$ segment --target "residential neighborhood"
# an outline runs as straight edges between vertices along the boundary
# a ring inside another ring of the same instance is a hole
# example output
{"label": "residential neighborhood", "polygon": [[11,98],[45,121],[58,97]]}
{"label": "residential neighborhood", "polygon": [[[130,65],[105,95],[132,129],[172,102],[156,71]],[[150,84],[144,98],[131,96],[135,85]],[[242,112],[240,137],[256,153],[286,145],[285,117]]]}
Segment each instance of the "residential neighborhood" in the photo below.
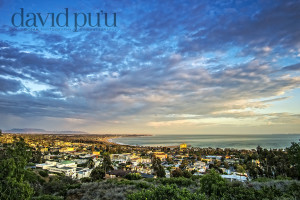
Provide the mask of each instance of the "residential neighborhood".
{"label": "residential neighborhood", "polygon": [[[240,156],[251,151],[247,150],[238,151],[229,149],[225,150],[216,150],[208,148],[205,149],[193,148],[184,143],[170,147],[150,147],[121,145],[108,142],[109,137],[105,136],[85,135],[75,137],[72,135],[28,135],[23,135],[25,141],[32,149],[36,153],[28,167],[37,170],[44,170],[48,172],[49,176],[57,174],[62,174],[76,179],[89,178],[93,170],[103,164],[103,155],[108,155],[112,165],[112,168],[105,172],[105,179],[120,177],[124,176],[129,173],[139,173],[143,177],[149,177],[156,178],[157,174],[153,165],[153,159],[158,159],[160,164],[163,168],[166,179],[177,175],[176,172],[181,171],[192,175],[201,176],[205,174],[213,168],[220,172],[222,177],[231,181],[235,180],[243,182],[252,179],[245,170],[242,164],[243,158]],[[5,134],[1,139],[1,143],[10,143],[14,141],[15,134]],[[255,165],[259,166],[259,160],[251,160]],[[226,155],[223,153],[227,151]]]}

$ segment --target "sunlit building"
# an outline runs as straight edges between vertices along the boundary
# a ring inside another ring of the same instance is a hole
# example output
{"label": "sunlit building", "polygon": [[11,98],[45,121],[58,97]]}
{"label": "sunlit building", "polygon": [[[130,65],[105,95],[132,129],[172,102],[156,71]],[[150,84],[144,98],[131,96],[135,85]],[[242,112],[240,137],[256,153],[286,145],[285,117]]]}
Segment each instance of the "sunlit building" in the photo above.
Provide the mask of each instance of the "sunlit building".
{"label": "sunlit building", "polygon": [[183,150],[187,148],[187,144],[186,143],[182,143],[181,145],[180,143],[180,150]]}

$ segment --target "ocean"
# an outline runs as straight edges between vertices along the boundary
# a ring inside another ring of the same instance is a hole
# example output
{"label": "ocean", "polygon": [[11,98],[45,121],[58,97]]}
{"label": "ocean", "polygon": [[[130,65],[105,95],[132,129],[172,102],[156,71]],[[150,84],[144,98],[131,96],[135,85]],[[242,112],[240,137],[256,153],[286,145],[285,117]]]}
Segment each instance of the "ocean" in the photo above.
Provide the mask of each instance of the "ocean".
{"label": "ocean", "polygon": [[247,149],[254,149],[258,146],[261,146],[262,148],[271,149],[285,148],[291,146],[291,142],[299,142],[300,134],[268,134],[260,135],[254,134],[256,135],[159,135],[136,137],[125,137],[117,138],[110,141],[121,144],[133,145],[152,146],[173,146],[185,143],[193,147],[208,148],[206,147],[219,148],[224,148]]}

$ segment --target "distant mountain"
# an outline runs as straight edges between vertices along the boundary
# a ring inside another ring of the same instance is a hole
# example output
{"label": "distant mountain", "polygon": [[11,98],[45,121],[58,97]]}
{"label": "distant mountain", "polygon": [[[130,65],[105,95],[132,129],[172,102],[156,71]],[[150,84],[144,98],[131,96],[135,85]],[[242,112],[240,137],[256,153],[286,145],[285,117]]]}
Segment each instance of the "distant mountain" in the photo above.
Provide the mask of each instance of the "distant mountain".
{"label": "distant mountain", "polygon": [[81,131],[48,131],[43,129],[27,128],[22,128],[24,129],[18,128],[13,128],[13,129],[2,131],[5,133],[20,133],[27,134],[25,133],[30,134],[31,133],[38,134],[89,134],[89,133]]}

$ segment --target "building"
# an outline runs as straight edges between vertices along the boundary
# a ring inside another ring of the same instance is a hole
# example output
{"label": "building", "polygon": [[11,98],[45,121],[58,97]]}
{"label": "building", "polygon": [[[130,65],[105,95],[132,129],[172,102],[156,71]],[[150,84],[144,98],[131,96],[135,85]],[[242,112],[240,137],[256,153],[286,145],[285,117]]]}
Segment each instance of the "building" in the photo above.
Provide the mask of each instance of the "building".
{"label": "building", "polygon": [[125,154],[111,154],[110,156],[111,160],[116,162],[125,163],[131,159],[132,155],[128,153],[123,153]]}
{"label": "building", "polygon": [[57,168],[55,167],[50,167],[47,169],[51,172],[57,173],[61,173],[65,175],[65,176],[69,176],[73,178],[76,178],[76,168],[68,167]]}
{"label": "building", "polygon": [[231,175],[221,175],[221,177],[231,181],[231,182],[234,181],[238,181],[243,182],[247,181],[247,177],[243,176],[239,176],[235,174]]}
{"label": "building", "polygon": [[180,150],[188,149],[187,148],[187,144],[186,143],[182,143],[181,145],[180,143]]}
{"label": "building", "polygon": [[70,161],[66,160],[67,161],[63,161],[61,162],[56,164],[57,169],[58,168],[67,167],[71,167],[76,168],[77,166],[77,165],[74,161]]}
{"label": "building", "polygon": [[168,155],[163,152],[153,152],[153,156],[160,159],[161,160],[166,160],[167,156]]}
{"label": "building", "polygon": [[90,175],[93,169],[85,168],[77,168],[76,171],[76,178],[79,179],[86,177],[90,177]]}
{"label": "building", "polygon": [[100,155],[100,152],[96,151],[92,151],[94,152],[91,154],[98,156]]}
{"label": "building", "polygon": [[52,167],[56,166],[57,162],[50,161],[46,161],[46,162],[42,164],[38,164],[37,163],[36,168],[41,168],[47,170],[51,167]]}

